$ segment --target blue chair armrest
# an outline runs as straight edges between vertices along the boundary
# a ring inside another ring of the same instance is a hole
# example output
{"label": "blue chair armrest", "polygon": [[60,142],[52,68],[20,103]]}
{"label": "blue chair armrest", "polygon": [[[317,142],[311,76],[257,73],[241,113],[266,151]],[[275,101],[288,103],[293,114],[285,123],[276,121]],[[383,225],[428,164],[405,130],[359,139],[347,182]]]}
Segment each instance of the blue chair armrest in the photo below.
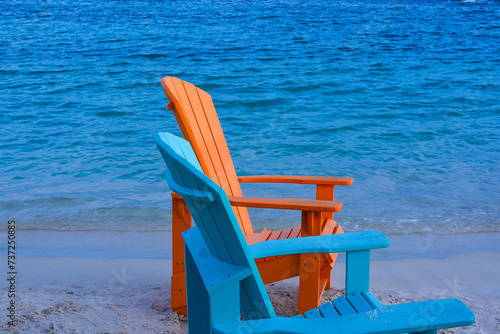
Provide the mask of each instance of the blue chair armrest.
{"label": "blue chair armrest", "polygon": [[359,251],[389,247],[390,241],[385,235],[378,231],[367,231],[363,232],[356,232],[340,234],[306,237],[300,238],[265,241],[250,245],[251,252],[255,259],[273,256],[289,255],[294,254],[321,253],[327,253],[346,252]]}

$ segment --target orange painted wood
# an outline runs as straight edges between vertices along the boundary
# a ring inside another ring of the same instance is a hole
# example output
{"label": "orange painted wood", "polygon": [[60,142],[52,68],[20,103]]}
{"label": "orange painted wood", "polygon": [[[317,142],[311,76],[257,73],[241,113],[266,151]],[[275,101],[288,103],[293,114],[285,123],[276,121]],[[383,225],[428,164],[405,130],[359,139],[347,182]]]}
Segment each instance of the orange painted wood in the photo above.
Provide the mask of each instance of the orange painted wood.
{"label": "orange painted wood", "polygon": [[171,308],[176,312],[183,315],[187,316],[187,309],[186,307],[187,303],[186,292],[186,288],[185,271],[180,273],[174,274],[171,277]]}
{"label": "orange painted wood", "polygon": [[[274,230],[270,235],[266,241],[273,240],[278,240],[283,231],[280,230]],[[264,261],[268,261],[278,258],[275,256],[271,256],[273,257],[266,257],[265,256]]]}
{"label": "orange painted wood", "polygon": [[[253,244],[258,242],[265,241],[268,239],[272,232],[272,230],[267,229],[263,229],[261,232],[248,235],[245,236],[248,244]],[[255,260],[256,263],[264,262],[264,258],[260,258]]]}
{"label": "orange painted wood", "polygon": [[[272,231],[268,229],[265,229],[260,233],[265,232],[266,237],[267,236],[264,241],[271,240],[276,240],[276,234],[277,236],[279,233],[279,237],[277,239],[288,239],[294,227],[290,227],[283,230],[280,230]],[[256,263],[273,260],[273,259],[280,258],[278,257],[269,257],[265,258],[260,258],[255,260]],[[247,236],[246,239],[249,244],[255,243],[255,238],[253,238],[254,235]],[[261,237],[258,242],[263,241]],[[298,226],[298,230],[300,230],[300,226]],[[250,243],[249,240],[253,242]],[[276,270],[276,268],[273,269]]]}
{"label": "orange painted wood", "polygon": [[322,235],[326,235],[333,234],[333,232],[336,226],[336,221],[335,221],[331,219],[327,219],[327,220],[323,225],[323,227],[321,233]]}
{"label": "orange painted wood", "polygon": [[[228,195],[243,196],[224,136],[210,95],[191,84],[176,78],[167,77],[162,79],[162,85],[169,101],[184,138],[190,142],[204,172],[224,189]],[[248,213],[247,208],[232,208],[245,234],[254,233]]]}
{"label": "orange painted wood", "polygon": [[[323,226],[322,230],[321,235],[325,235],[334,234],[334,230],[336,226],[336,222],[335,221],[331,219],[327,219]],[[323,254],[323,258],[324,258],[326,262],[324,266],[322,263],[322,268],[330,264],[335,262],[335,260],[338,254],[336,253],[332,253],[334,254]],[[333,264],[331,266],[331,268],[333,268]]]}
{"label": "orange painted wood", "polygon": [[195,128],[199,132],[198,136],[203,142],[202,147],[206,149],[205,157],[212,163],[213,173],[215,181],[224,189],[231,189],[232,194],[234,191],[228,179],[228,176],[225,169],[224,162],[220,154],[218,146],[216,141],[216,137],[212,131],[208,122],[205,108],[196,87],[187,83],[183,83],[184,89],[184,98],[188,100],[190,105],[187,111],[189,111],[197,125]]}
{"label": "orange painted wood", "polygon": [[[171,308],[180,314],[187,315],[185,270],[184,261],[184,245],[182,237],[172,238],[172,267],[171,290]],[[190,213],[182,198],[172,198],[172,236],[181,236],[181,233],[192,227],[192,218]]]}
{"label": "orange painted wood", "polygon": [[213,139],[217,145],[216,149],[212,153],[212,159],[216,160],[220,159],[224,169],[219,170],[218,174],[226,177],[234,195],[241,194],[241,190],[236,173],[226,141],[210,95],[202,90],[198,89],[199,95],[205,111],[205,115],[210,126],[209,134]]}
{"label": "orange painted wood", "polygon": [[[287,228],[281,231],[279,231],[279,237],[276,239],[274,239],[273,233],[268,239],[268,240],[287,239],[289,236],[293,228],[291,227],[289,228]],[[268,257],[264,258],[264,261],[268,261],[276,259],[278,257],[274,256],[276,257]]]}
{"label": "orange painted wood", "polygon": [[[333,201],[334,199],[334,186],[332,185],[317,185],[316,190],[316,200],[320,200]],[[323,221],[327,219],[333,219],[333,213],[328,212],[324,212],[322,216]]]}
{"label": "orange painted wood", "polygon": [[298,176],[266,175],[260,175],[256,176],[238,176],[239,183],[283,183],[304,184],[327,185],[350,185],[353,183],[353,179],[349,177],[326,177],[304,176]]}
{"label": "orange painted wood", "polygon": [[274,230],[270,235],[266,241],[273,240],[278,240],[280,235],[281,235],[282,231],[280,230]]}
{"label": "orange painted wood", "polygon": [[[334,253],[332,254],[322,254],[321,271],[321,276],[326,278],[325,289],[331,289],[331,277],[330,272],[337,258],[338,253]],[[321,233],[322,235],[326,235],[333,234],[336,227],[336,221],[330,218],[326,218]],[[324,219],[325,214],[329,214],[322,212],[322,219]]]}
{"label": "orange painted wood", "polygon": [[302,211],[301,226],[301,231],[302,237],[321,235],[321,213],[316,211]]}
{"label": "orange painted wood", "polygon": [[[303,313],[310,309],[318,307],[324,286],[321,281],[320,254],[318,253],[314,253],[312,254],[301,254],[300,257],[299,294],[299,306],[298,313]],[[320,235],[321,213],[314,211],[302,211],[302,216],[301,227],[302,237]]]}
{"label": "orange painted wood", "polygon": [[333,234],[337,234],[344,233],[344,232],[343,228],[339,225],[336,225],[335,229],[334,230]]}
{"label": "orange painted wood", "polygon": [[[341,209],[341,202],[333,202],[333,185],[352,185],[352,178],[340,177],[290,176],[237,176],[222,129],[211,96],[194,85],[176,78],[164,77],[161,82],[169,102],[167,109],[172,110],[184,137],[190,142],[204,172],[222,187],[230,199],[236,216],[249,244],[275,238],[293,238],[310,235],[318,235],[324,232],[329,234],[332,226],[327,222],[332,220],[333,214]],[[317,185],[316,200],[244,198],[239,184],[245,182],[261,182],[311,184]],[[254,231],[246,207],[255,207],[298,210],[303,211],[303,224],[281,231],[273,231],[266,229],[258,233]],[[256,261],[264,282],[268,283],[296,276],[301,272],[301,279],[310,281],[301,265],[301,254],[263,259]],[[173,212],[172,228],[173,248],[173,266],[176,265],[175,273],[183,274],[183,266],[184,248],[179,246],[183,243],[181,233],[188,225],[188,217],[183,213],[185,209],[176,209],[177,215]],[[318,281],[315,288],[318,292],[310,295],[301,284],[300,296],[304,294],[314,296],[319,301],[323,289],[330,286],[325,280],[329,275],[331,257],[316,259],[318,263],[318,269],[312,274]],[[185,298],[178,302],[179,294],[185,286],[185,281],[177,277],[172,284],[172,298],[172,304],[181,314],[185,314],[185,306],[179,305],[185,302]],[[312,305],[312,301],[305,301],[299,297],[302,309]],[[304,212],[308,212],[306,221],[311,230],[304,231]],[[172,193],[173,201],[182,200],[177,194]],[[189,227],[192,221],[189,215]],[[339,226],[333,226],[335,232]],[[182,206],[178,201],[177,206]]]}
{"label": "orange painted wood", "polygon": [[294,227],[290,227],[285,229],[284,229],[280,235],[279,239],[288,239],[291,232],[292,232],[293,228]]}
{"label": "orange painted wood", "polygon": [[300,263],[300,255],[290,255],[288,256],[280,256],[270,261],[262,261],[260,262],[256,261],[256,263],[264,283],[265,284],[276,282],[298,276],[300,272],[299,261]]}
{"label": "orange painted wood", "polygon": [[[334,185],[330,185],[318,184],[316,188],[316,199],[321,200],[334,201]],[[333,212],[321,212],[321,220],[323,223],[322,234],[327,235],[333,233],[336,223],[333,219]],[[334,263],[336,258],[338,254],[323,254],[322,259],[321,268],[330,267],[330,271],[333,266],[329,266],[330,263]],[[331,287],[331,275],[327,274],[326,277],[325,287],[323,288],[330,289]],[[322,268],[322,275],[324,271]]]}
{"label": "orange painted wood", "polygon": [[182,196],[179,195],[174,192],[171,192],[171,197],[174,199],[181,199],[181,200],[183,199]]}
{"label": "orange painted wood", "polygon": [[[172,234],[180,234],[186,230],[192,227],[192,218],[189,211],[187,207],[182,199],[173,199],[172,204]],[[173,253],[172,256],[172,272],[175,274],[184,272],[184,244],[182,239],[173,239],[172,242]]]}
{"label": "orange painted wood", "polygon": [[[323,228],[321,234],[324,235],[334,234],[334,231],[336,227],[336,223],[335,221],[331,219],[327,219],[323,226]],[[337,257],[338,253],[334,253],[332,254],[323,254],[323,256],[326,262],[325,265],[322,265],[322,268],[327,266],[327,264],[331,268],[333,268],[333,264],[335,261]]]}
{"label": "orange painted wood", "polygon": [[[264,259],[257,259],[256,262],[265,285],[271,283],[298,276],[300,271],[300,255],[293,255],[289,256],[280,256],[273,260],[264,262]],[[325,262],[322,265],[320,274],[322,287],[321,291],[327,290],[327,284],[333,265]],[[284,229],[279,238],[279,239],[288,238],[295,238],[300,236],[301,230],[301,224],[290,228]],[[336,224],[333,220],[330,224],[326,223],[322,234],[332,233],[330,234],[342,233],[344,232],[340,226]],[[272,231],[268,229],[264,229],[261,233],[266,231],[265,235],[270,235]],[[337,257],[337,253],[323,255],[333,255],[333,261],[335,261]],[[246,236],[247,240],[253,240],[251,236]],[[288,233],[289,230],[290,232],[287,237],[283,236]]]}
{"label": "orange painted wood", "polygon": [[320,201],[314,200],[293,199],[285,198],[258,198],[246,197],[228,196],[231,205],[238,206],[264,208],[276,209],[299,210],[306,210],[322,212],[322,211],[333,212],[337,212],[341,210],[342,206],[341,202]]}
{"label": "orange painted wood", "polygon": [[[328,265],[323,268],[322,269],[322,275],[327,276],[331,278],[330,274],[333,267],[337,259],[338,255],[338,253],[332,253],[330,254],[324,254],[330,256],[330,258],[326,260],[328,260]],[[340,225],[336,225],[332,233],[333,234],[340,234],[344,233],[344,231]]]}
{"label": "orange painted wood", "polygon": [[266,228],[261,231],[262,232],[247,235],[245,236],[246,240],[249,245],[259,242],[267,240],[270,235],[272,232],[272,230]]}
{"label": "orange painted wood", "polygon": [[302,229],[301,225],[296,225],[292,230],[289,236],[289,238],[295,238],[300,237],[301,233],[301,227]]}

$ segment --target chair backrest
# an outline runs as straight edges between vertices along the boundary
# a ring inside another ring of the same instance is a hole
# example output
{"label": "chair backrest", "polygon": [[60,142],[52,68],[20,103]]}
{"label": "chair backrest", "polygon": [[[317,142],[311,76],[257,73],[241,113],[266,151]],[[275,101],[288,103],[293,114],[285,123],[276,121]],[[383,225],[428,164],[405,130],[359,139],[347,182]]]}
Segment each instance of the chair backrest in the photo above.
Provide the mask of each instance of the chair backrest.
{"label": "chair backrest", "polygon": [[276,316],[255,263],[225,192],[214,182],[200,171],[199,166],[193,165],[188,161],[194,154],[188,142],[170,133],[159,133],[153,137],[167,165],[167,181],[171,189],[182,196],[193,217],[210,253],[218,259],[227,263],[251,269],[253,274],[243,280],[240,286],[240,294],[241,312],[245,319],[260,319]]}
{"label": "chair backrest", "polygon": [[[213,180],[229,195],[242,196],[242,192],[226,141],[212,99],[209,94],[192,84],[174,77],[164,77],[161,82],[169,102],[167,109],[172,109],[184,138],[190,142],[205,174]],[[255,232],[251,224],[247,209],[243,207],[233,207],[237,219],[245,235],[251,234]]]}

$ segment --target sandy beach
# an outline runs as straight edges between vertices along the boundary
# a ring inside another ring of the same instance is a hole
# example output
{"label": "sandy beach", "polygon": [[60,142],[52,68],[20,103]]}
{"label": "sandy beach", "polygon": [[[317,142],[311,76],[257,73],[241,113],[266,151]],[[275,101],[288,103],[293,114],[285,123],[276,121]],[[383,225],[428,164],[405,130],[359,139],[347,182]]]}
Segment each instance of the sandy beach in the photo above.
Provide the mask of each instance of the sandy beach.
{"label": "sandy beach", "polygon": [[[105,258],[109,253],[105,249],[97,253],[101,257],[56,257],[54,249],[50,257],[18,257],[16,328],[6,326],[6,315],[2,316],[2,332],[13,333],[29,332],[52,333],[186,333],[186,322],[170,312],[170,285],[171,261],[167,258]],[[399,259],[383,259],[373,251],[371,271],[371,291],[386,304],[452,297],[461,299],[476,314],[477,320],[475,325],[457,330],[453,333],[497,333],[500,329],[500,281],[500,252],[492,250],[451,254],[441,253],[441,258],[423,257],[416,249],[412,258],[407,254]],[[298,278],[266,286],[278,314],[284,316],[294,316],[297,310]],[[324,302],[337,297],[343,293],[345,263],[341,257],[332,274],[334,289],[324,292]],[[68,244],[73,238],[82,240],[79,232],[39,232],[24,233],[24,241],[46,234],[48,240],[62,235]],[[115,239],[107,237],[110,250],[118,240],[133,248],[144,241],[139,237],[132,238],[134,234],[115,234]],[[395,236],[394,254],[399,254],[416,236]],[[483,244],[494,243],[500,235],[494,233],[482,235]],[[6,310],[9,301],[6,294],[1,294],[1,309]],[[153,250],[168,247],[170,243],[150,246]],[[79,247],[96,247],[88,243],[88,238]],[[447,239],[458,241],[465,236],[461,235]],[[39,247],[40,254],[48,253],[48,249],[40,249],[41,241]],[[71,254],[84,251],[76,248]],[[168,238],[168,232],[160,236]],[[152,236],[145,233],[145,239]],[[424,246],[425,238],[420,238]],[[140,249],[135,250],[141,255]],[[473,235],[468,238],[474,240]]]}

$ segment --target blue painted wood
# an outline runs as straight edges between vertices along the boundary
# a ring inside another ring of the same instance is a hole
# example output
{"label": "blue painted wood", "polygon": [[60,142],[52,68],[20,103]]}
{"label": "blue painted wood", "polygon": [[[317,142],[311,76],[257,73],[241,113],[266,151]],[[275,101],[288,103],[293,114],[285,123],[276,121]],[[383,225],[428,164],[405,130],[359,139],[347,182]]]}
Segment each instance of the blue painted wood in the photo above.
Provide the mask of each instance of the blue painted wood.
{"label": "blue painted wood", "polygon": [[185,159],[196,168],[200,171],[202,171],[202,168],[189,142],[185,140],[181,141],[177,139],[180,137],[178,137],[170,133],[160,132],[154,136],[158,136],[158,141],[164,142],[173,148],[175,152]]}
{"label": "blue painted wood", "polygon": [[[435,329],[467,325],[474,323],[474,316],[464,304],[454,299],[386,306],[382,306],[378,300],[368,292],[369,258],[369,248],[388,247],[389,241],[381,233],[355,234],[351,238],[346,234],[333,239],[329,236],[296,239],[293,243],[269,242],[265,245],[253,247],[253,255],[247,244],[225,193],[195,166],[187,161],[193,159],[194,154],[187,141],[169,134],[158,134],[155,139],[170,172],[167,176],[167,181],[172,189],[181,194],[198,226],[183,233],[185,240],[189,333],[316,333],[320,332],[333,333],[345,332],[356,333],[388,333],[411,332],[435,333]],[[255,264],[254,254],[264,256],[288,254],[294,246],[301,250],[296,253],[318,252],[318,247],[327,252],[347,251],[346,280],[347,299],[342,297],[308,312],[307,317],[284,318],[276,317]],[[239,321],[240,310],[245,319],[257,320]],[[444,310],[437,316],[433,311],[437,309]]]}
{"label": "blue painted wood", "polygon": [[[209,205],[205,203],[193,203],[197,209],[193,216],[199,227],[204,226],[208,238],[214,241],[221,260],[241,266],[249,266],[255,274],[250,280],[244,280],[240,295],[242,307],[242,313],[246,319],[254,319],[264,317],[274,316],[274,311],[267,295],[260,276],[258,273],[255,263],[251,258],[246,242],[225,194],[223,192],[214,202]],[[228,214],[233,215],[231,220]],[[190,208],[190,203],[185,202]]]}
{"label": "blue painted wood", "polygon": [[188,319],[199,319],[196,322],[192,321],[188,321],[188,333],[211,333],[212,324],[211,320],[210,297],[207,290],[189,250],[185,246],[186,281],[187,288],[187,301],[190,306],[188,309]]}
{"label": "blue painted wood", "polygon": [[304,313],[304,317],[307,318],[321,318],[322,316],[318,309],[314,308]]}
{"label": "blue painted wood", "polygon": [[182,196],[188,196],[193,199],[204,201],[205,199],[211,202],[214,200],[216,195],[212,192],[196,190],[189,188],[184,187],[174,182],[173,178],[168,169],[165,174],[166,181],[171,183],[171,190]]}
{"label": "blue painted wood", "polygon": [[342,316],[353,314],[357,313],[344,296],[342,296],[332,301],[333,306],[334,306],[338,313]]}
{"label": "blue painted wood", "polygon": [[373,309],[363,297],[359,292],[353,292],[353,293],[346,295],[346,297],[348,301],[355,310],[358,313],[363,312],[370,311]]}
{"label": "blue painted wood", "polygon": [[[326,303],[322,305],[317,308],[308,311],[303,314],[307,318],[311,318],[320,316],[323,317],[336,317],[340,316],[338,312],[333,305],[338,305],[340,304],[345,305],[346,299],[352,308],[352,310],[348,305],[346,310],[343,315],[346,313],[353,314],[353,309],[357,313],[363,312],[370,311],[377,307],[375,307],[370,306],[375,302],[370,299],[374,299],[379,305],[378,307],[383,306],[372,294],[368,293],[362,293],[354,292],[344,297],[344,296],[337,298],[339,300],[335,300]],[[365,299],[368,298],[369,300]]]}
{"label": "blue painted wood", "polygon": [[390,243],[388,238],[378,231],[366,231],[364,232],[357,232],[316,236],[301,238],[285,239],[260,242],[250,246],[251,251],[254,258],[262,258],[272,256],[276,256],[294,254],[319,253],[326,253],[345,252],[384,248],[389,247]]}
{"label": "blue painted wood", "polygon": [[[182,233],[187,248],[192,255],[197,269],[198,274],[201,278],[209,295],[213,295],[225,289],[230,286],[238,283],[242,280],[252,275],[252,270],[248,267],[243,267],[234,265],[221,261],[210,254],[205,244],[197,226],[196,226]],[[185,265],[190,268],[192,264]]]}
{"label": "blue painted wood", "polygon": [[[188,316],[198,321],[189,321],[188,326],[189,333],[210,333],[213,322],[220,322],[237,321],[240,319],[239,290],[239,282],[251,273],[250,269],[233,266],[218,260],[210,255],[204,243],[199,243],[201,237],[198,230],[195,228],[190,230],[191,233],[186,234],[185,252],[186,256],[186,281],[189,288],[187,292],[188,305],[195,306],[193,307],[188,306]],[[208,265],[213,265],[213,270],[209,270]]]}
{"label": "blue painted wood", "polygon": [[[229,287],[218,293],[210,296],[210,302],[211,318],[210,320],[211,324],[218,323],[233,321],[240,321],[239,284],[234,284]],[[195,317],[195,322],[198,321]]]}
{"label": "blue painted wood", "polygon": [[305,318],[303,314],[299,314],[297,315],[292,317],[292,318],[296,318],[303,319]]}
{"label": "blue painted wood", "polygon": [[345,293],[349,294],[354,292],[369,291],[369,277],[370,255],[369,251],[365,250],[361,251],[357,251],[347,252],[346,257],[346,284]]}
{"label": "blue painted wood", "polygon": [[[247,244],[226,195],[222,189],[196,168],[188,163],[174,148],[180,148],[183,144],[173,146],[168,144],[159,135],[154,138],[171,173],[170,188],[179,190],[195,221],[211,255],[220,260],[227,263],[250,268],[253,274],[241,282],[240,295],[241,311],[245,319],[255,319],[275,316],[274,310],[265,289]],[[212,194],[213,198],[212,203],[198,193],[194,196],[180,187],[190,188]],[[170,142],[176,140],[181,143],[186,143],[185,139],[169,137]],[[188,299],[188,310],[190,305]]]}
{"label": "blue painted wood", "polygon": [[319,310],[323,316],[324,317],[337,317],[341,316],[339,314],[331,302],[328,302],[318,307]]}
{"label": "blue painted wood", "polygon": [[[301,333],[306,334],[329,333],[397,333],[427,331],[455,327],[473,325],[476,316],[460,301],[455,299],[446,299],[441,300],[384,306],[376,310],[352,315],[330,318],[318,318],[308,319],[276,317],[271,319],[264,319],[245,322],[246,328],[251,328],[253,334],[274,334]],[[231,322],[227,323],[216,323],[213,328],[214,334],[231,334],[242,333],[242,327],[241,322]],[[437,316],[435,310],[440,309],[445,305],[446,311]]]}
{"label": "blue painted wood", "polygon": [[383,305],[374,295],[367,291],[362,291],[361,294],[365,300],[370,305],[372,309],[375,309],[383,306]]}

